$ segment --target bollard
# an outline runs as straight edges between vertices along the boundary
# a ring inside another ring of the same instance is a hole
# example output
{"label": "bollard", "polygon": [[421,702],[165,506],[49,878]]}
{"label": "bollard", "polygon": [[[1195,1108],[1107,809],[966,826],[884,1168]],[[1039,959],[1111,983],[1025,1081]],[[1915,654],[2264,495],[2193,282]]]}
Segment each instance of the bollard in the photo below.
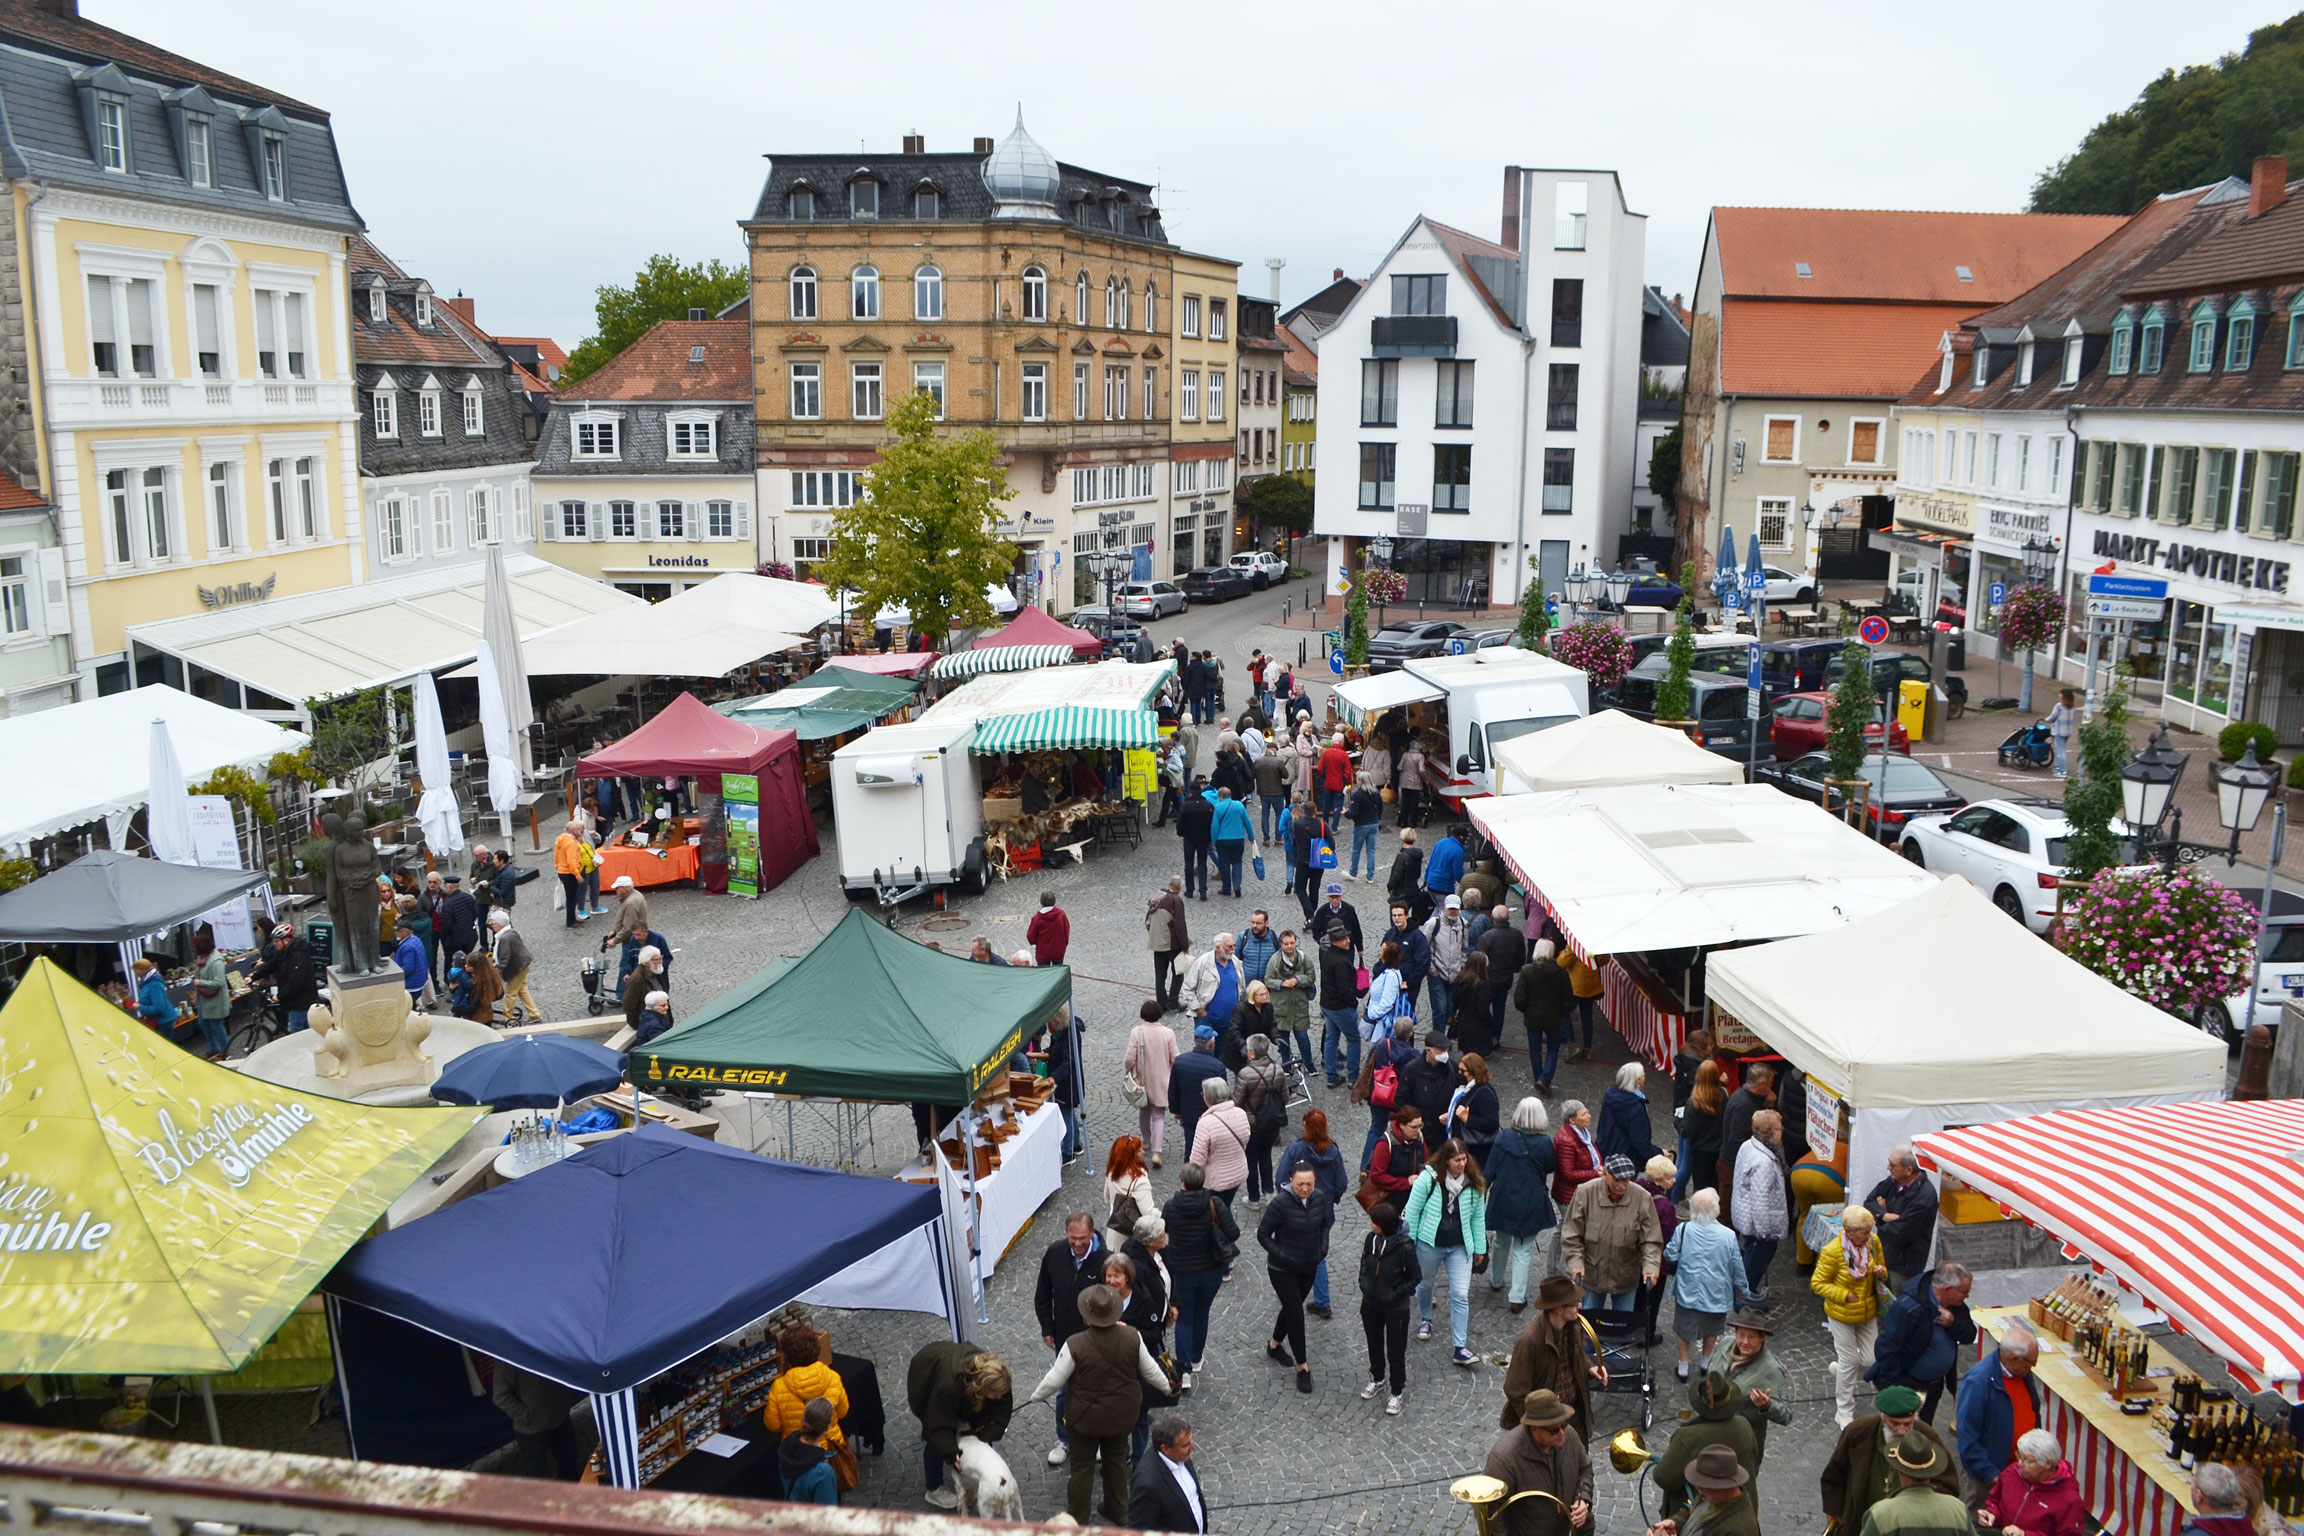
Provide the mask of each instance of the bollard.
{"label": "bollard", "polygon": [[2269,1081],[2273,1044],[2270,1028],[2260,1023],[2250,1027],[2245,1038],[2238,1077],[2231,1096],[2234,1101],[2261,1101],[2269,1098]]}
{"label": "bollard", "polygon": [[1300,637],[1296,667],[1301,668],[1307,665],[1307,642]]}

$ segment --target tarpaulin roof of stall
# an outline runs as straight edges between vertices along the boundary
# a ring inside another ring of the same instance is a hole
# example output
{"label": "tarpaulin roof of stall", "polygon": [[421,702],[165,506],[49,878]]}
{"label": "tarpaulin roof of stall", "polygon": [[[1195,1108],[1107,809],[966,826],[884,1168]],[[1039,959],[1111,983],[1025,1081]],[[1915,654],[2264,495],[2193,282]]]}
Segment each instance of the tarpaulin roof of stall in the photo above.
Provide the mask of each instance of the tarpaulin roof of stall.
{"label": "tarpaulin roof of stall", "polygon": [[1175,666],[1171,658],[1145,663],[1108,662],[1048,667],[1027,673],[986,675],[970,680],[922,716],[939,722],[971,717],[980,723],[970,751],[980,755],[1015,751],[1098,748],[1145,749],[1157,744],[1157,721],[1151,702]]}
{"label": "tarpaulin roof of stall", "polygon": [[978,650],[1017,646],[1065,645],[1080,659],[1095,659],[1102,654],[1102,640],[1088,631],[1064,625],[1037,607],[1024,607],[1011,622],[996,632],[979,637],[971,643],[971,649]]}
{"label": "tarpaulin roof of stall", "polygon": [[1076,660],[1076,654],[1069,645],[1042,644],[1000,646],[954,652],[938,657],[929,670],[932,677],[939,679],[969,678],[988,673],[1019,672],[1061,665]]}
{"label": "tarpaulin roof of stall", "polygon": [[803,742],[841,735],[875,724],[913,700],[922,686],[915,680],[848,671],[836,665],[822,668],[803,681],[774,693],[753,696],[712,706],[717,712],[763,729],[793,728]]}
{"label": "tarpaulin roof of stall", "polygon": [[0,943],[117,943],[144,937],[197,917],[267,883],[266,873],[175,864],[108,850],[95,850],[0,897]]}
{"label": "tarpaulin roof of stall", "polygon": [[758,774],[784,747],[781,741],[788,733],[769,731],[720,715],[684,691],[648,722],[613,744],[580,760],[576,772],[581,779],[658,775]]}

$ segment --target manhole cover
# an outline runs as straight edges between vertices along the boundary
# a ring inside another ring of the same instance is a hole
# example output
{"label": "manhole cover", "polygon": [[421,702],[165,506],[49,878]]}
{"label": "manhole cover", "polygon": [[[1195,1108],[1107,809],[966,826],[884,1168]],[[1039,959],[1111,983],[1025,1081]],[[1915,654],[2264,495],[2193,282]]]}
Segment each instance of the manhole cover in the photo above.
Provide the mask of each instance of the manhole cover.
{"label": "manhole cover", "polygon": [[969,920],[961,916],[950,914],[937,914],[922,918],[915,926],[917,931],[962,931],[972,926]]}

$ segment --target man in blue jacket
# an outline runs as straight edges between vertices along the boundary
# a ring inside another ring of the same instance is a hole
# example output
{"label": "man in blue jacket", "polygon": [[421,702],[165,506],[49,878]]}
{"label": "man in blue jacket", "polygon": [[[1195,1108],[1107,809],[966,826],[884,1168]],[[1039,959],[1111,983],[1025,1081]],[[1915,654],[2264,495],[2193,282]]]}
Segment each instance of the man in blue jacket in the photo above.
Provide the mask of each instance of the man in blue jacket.
{"label": "man in blue jacket", "polygon": [[1875,1362],[1866,1378],[1881,1388],[1902,1384],[1924,1394],[1922,1414],[1931,1424],[1947,1382],[1956,1370],[1959,1349],[1975,1342],[1978,1333],[1967,1303],[1973,1277],[1963,1265],[1949,1261],[1917,1277],[1897,1296],[1881,1326],[1875,1347]]}
{"label": "man in blue jacket", "polygon": [[1210,835],[1218,869],[1220,895],[1238,897],[1244,894],[1242,869],[1245,844],[1254,836],[1254,825],[1245,805],[1235,797],[1230,787],[1218,787],[1208,794],[1213,806]]}
{"label": "man in blue jacket", "polygon": [[[1430,970],[1430,941],[1413,920],[1408,906],[1396,903],[1391,908],[1391,927],[1378,937],[1378,946],[1388,942],[1399,944],[1401,953],[1401,974],[1404,994],[1412,1012],[1420,989]],[[1436,1018],[1432,1020],[1435,1027],[1444,1028],[1448,1021]]]}
{"label": "man in blue jacket", "polygon": [[2006,1467],[2014,1461],[2016,1440],[2045,1423],[2044,1388],[2032,1375],[2040,1353],[2037,1335],[2022,1321],[2011,1321],[1995,1353],[1986,1356],[1966,1373],[1959,1386],[1956,1412],[1958,1457],[1962,1494],[1972,1510],[1980,1506]]}
{"label": "man in blue jacket", "polygon": [[1467,829],[1461,826],[1452,826],[1448,834],[1434,843],[1425,868],[1424,885],[1435,901],[1457,892],[1465,871],[1465,851],[1461,840]]}

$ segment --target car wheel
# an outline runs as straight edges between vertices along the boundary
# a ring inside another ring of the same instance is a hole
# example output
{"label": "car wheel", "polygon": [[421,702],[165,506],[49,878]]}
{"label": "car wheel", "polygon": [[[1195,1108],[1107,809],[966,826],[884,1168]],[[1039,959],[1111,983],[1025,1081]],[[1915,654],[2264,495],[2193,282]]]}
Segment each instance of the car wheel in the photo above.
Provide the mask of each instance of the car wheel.
{"label": "car wheel", "polygon": [[1992,900],[1994,905],[2006,915],[2020,923],[2029,925],[2029,917],[2017,892],[2011,886],[2003,885],[1995,890]]}
{"label": "car wheel", "polygon": [[1251,590],[1260,592],[1267,589],[1271,583],[1268,576],[1260,572],[1251,579]]}
{"label": "car wheel", "polygon": [[1917,867],[1923,869],[1927,868],[1923,850],[1917,840],[1907,839],[1901,846],[1900,851],[1903,857]]}
{"label": "car wheel", "polygon": [[1795,595],[1793,602],[1801,604],[1812,604],[1816,602],[1816,591],[1812,588],[1802,588]]}
{"label": "car wheel", "polygon": [[2199,1022],[2203,1032],[2225,1044],[2228,1053],[2238,1052],[2243,1043],[2242,1037],[2232,1018],[2226,1004],[2220,1002],[2211,1005],[2202,1012]]}

